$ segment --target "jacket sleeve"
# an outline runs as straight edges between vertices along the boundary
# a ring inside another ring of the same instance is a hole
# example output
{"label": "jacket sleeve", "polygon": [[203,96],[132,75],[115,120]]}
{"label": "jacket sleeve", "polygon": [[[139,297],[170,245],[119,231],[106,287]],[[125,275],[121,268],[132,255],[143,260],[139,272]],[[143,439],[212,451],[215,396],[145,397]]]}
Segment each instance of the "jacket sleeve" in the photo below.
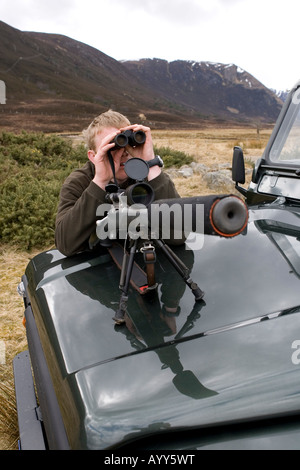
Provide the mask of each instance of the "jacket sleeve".
{"label": "jacket sleeve", "polygon": [[78,252],[88,248],[88,242],[90,235],[96,230],[96,214],[97,208],[100,204],[105,202],[105,192],[92,181],[89,181],[85,175],[76,176],[72,175],[65,181],[60,193],[60,199],[56,218],[55,237],[56,246],[65,256],[70,256]]}

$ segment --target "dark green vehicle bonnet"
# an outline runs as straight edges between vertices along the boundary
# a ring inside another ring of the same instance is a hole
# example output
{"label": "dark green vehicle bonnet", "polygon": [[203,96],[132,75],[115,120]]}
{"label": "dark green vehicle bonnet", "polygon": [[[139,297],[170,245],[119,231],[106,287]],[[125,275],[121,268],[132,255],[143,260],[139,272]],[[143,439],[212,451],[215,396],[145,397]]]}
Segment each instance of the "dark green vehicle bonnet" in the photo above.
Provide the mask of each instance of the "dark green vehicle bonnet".
{"label": "dark green vehicle bonnet", "polygon": [[175,251],[191,269],[191,275],[205,293],[203,300],[196,302],[182,280],[159,252],[155,273],[159,285],[157,294],[148,300],[130,289],[126,325],[115,326],[112,318],[118,305],[120,272],[108,254],[84,253],[68,258],[53,250],[38,255],[28,265],[26,275],[32,308],[70,443],[72,448],[103,449],[159,433],[298,413],[300,409],[299,365],[292,363],[292,343],[300,337],[300,259],[299,238],[294,235],[299,231],[300,209],[296,206],[289,210],[283,205],[274,203],[251,207],[248,226],[244,233],[232,239],[205,236],[203,248],[197,249],[197,235],[183,247],[177,247]]}

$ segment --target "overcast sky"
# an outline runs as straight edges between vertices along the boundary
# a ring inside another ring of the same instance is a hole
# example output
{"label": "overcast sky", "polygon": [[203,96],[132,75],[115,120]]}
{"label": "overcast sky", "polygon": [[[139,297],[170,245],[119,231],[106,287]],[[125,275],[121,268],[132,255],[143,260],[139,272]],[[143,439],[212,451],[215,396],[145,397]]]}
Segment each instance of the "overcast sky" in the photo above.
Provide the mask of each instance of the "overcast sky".
{"label": "overcast sky", "polygon": [[1,0],[0,19],[12,26],[23,31],[33,31],[63,34],[92,46],[117,60],[154,57],[172,61],[177,59],[197,61],[206,61],[235,64],[252,74],[266,86],[280,90],[290,89],[300,77],[298,46],[300,11],[300,0],[125,0],[50,0]]}

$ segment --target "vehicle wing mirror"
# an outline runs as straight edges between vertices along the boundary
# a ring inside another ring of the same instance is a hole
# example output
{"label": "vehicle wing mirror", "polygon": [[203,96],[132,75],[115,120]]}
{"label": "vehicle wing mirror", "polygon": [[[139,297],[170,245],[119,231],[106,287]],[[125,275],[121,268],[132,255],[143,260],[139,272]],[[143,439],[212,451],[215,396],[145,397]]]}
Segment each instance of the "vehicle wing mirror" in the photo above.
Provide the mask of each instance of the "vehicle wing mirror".
{"label": "vehicle wing mirror", "polygon": [[235,145],[233,153],[232,166],[232,180],[236,183],[244,184],[245,182],[245,168],[243,151],[241,147]]}

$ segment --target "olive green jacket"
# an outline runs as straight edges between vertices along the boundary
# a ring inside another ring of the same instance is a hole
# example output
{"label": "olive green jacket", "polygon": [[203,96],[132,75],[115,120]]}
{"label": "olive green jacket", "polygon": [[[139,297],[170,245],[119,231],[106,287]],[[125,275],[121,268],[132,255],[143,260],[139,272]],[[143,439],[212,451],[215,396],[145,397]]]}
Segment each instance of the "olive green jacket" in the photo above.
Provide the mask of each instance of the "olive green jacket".
{"label": "olive green jacket", "polygon": [[[55,239],[57,248],[65,255],[69,256],[89,248],[88,242],[91,235],[95,233],[97,216],[96,212],[99,205],[108,202],[105,200],[106,192],[93,182],[94,174],[94,166],[89,160],[83,168],[74,171],[66,180],[62,186],[56,220]],[[155,193],[155,200],[163,199],[174,198],[179,197],[174,185],[168,175],[162,172],[160,175],[149,182]]]}

